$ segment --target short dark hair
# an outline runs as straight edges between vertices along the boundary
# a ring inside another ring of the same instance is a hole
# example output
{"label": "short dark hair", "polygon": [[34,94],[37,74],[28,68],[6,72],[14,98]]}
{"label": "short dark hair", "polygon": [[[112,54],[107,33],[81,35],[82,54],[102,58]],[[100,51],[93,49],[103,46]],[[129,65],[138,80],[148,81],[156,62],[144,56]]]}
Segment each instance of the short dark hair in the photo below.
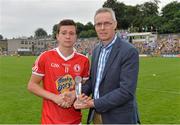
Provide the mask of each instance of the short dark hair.
{"label": "short dark hair", "polygon": [[73,20],[69,19],[65,19],[61,21],[60,21],[57,27],[57,35],[59,33],[61,25],[62,26],[66,26],[70,25],[75,26],[77,32],[77,29],[76,24]]}

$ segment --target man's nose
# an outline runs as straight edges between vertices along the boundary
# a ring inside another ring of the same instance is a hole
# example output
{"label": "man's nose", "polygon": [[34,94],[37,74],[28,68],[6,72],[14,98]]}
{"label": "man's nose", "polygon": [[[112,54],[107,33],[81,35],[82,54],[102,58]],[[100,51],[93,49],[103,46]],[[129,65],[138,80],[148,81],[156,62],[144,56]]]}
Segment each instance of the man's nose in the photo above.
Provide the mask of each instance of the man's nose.
{"label": "man's nose", "polygon": [[66,38],[70,38],[70,34],[66,34]]}
{"label": "man's nose", "polygon": [[101,29],[104,29],[104,24],[101,24]]}

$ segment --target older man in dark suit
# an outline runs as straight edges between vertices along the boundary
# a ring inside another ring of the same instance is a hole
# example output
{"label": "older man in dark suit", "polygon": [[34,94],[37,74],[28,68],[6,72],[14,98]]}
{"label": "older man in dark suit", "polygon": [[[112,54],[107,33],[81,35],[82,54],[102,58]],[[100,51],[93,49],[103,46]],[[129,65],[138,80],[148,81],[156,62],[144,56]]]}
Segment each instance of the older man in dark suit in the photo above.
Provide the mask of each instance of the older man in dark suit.
{"label": "older man in dark suit", "polygon": [[95,49],[92,56],[92,63],[91,68],[90,79],[83,85],[82,92],[89,96],[91,93],[93,98],[94,99],[90,99],[85,96],[81,96],[83,103],[77,103],[77,100],[74,104],[74,108],[79,109],[90,108],[88,119],[89,124],[93,119],[95,124],[134,124],[139,123],[137,107],[135,94],[137,85],[138,74],[139,64],[139,58],[137,50],[129,43],[122,40],[117,36],[115,31],[117,26],[116,18],[113,10],[109,8],[102,8],[97,10],[94,18],[95,28],[98,36],[101,42]]}

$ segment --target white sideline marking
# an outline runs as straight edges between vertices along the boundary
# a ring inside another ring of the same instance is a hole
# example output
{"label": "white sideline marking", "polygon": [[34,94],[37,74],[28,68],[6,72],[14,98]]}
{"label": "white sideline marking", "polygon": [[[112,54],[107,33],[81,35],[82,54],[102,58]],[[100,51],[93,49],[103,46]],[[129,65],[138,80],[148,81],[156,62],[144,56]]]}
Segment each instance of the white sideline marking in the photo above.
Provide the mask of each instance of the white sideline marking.
{"label": "white sideline marking", "polygon": [[168,91],[165,90],[161,91],[163,90],[159,90],[148,88],[138,88],[136,89],[141,89],[145,90],[154,91],[162,93],[166,93],[173,94],[180,95],[180,92]]}

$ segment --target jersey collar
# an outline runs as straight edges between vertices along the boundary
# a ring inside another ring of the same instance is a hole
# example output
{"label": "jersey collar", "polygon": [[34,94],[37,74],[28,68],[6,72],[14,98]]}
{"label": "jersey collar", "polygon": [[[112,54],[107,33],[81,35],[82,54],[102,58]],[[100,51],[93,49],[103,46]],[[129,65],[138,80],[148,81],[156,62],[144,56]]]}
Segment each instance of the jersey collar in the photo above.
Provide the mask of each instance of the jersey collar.
{"label": "jersey collar", "polygon": [[75,53],[75,48],[73,48],[73,53],[69,56],[67,57],[63,56],[63,55],[58,48],[55,48],[60,57],[64,59],[66,61],[67,61],[74,57]]}

